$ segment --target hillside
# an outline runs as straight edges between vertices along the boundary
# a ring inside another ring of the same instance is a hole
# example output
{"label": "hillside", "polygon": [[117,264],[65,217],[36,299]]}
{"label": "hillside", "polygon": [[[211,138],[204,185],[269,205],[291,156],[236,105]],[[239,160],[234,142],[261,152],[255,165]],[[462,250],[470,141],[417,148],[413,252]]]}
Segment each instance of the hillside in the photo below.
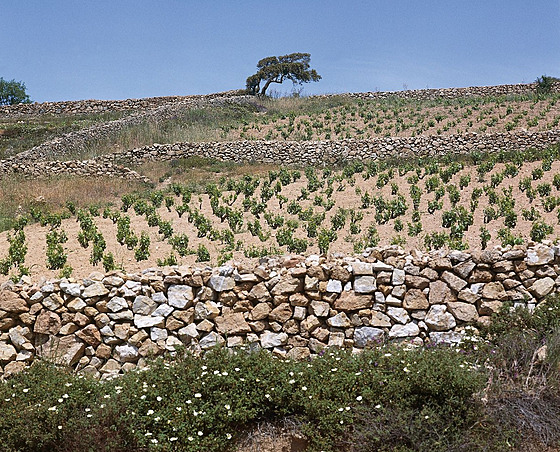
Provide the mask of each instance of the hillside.
{"label": "hillside", "polygon": [[355,93],[299,98],[256,98],[239,92],[116,101],[80,101],[0,107],[0,434],[9,452],[32,450],[279,451],[558,451],[560,446],[560,297],[560,90],[538,93],[536,84],[377,93]]}
{"label": "hillside", "polygon": [[[518,244],[557,238],[560,173],[556,132],[560,115],[557,94],[537,95],[530,84],[523,93],[519,85],[513,85],[514,92],[498,95],[486,87],[484,96],[447,90],[389,95],[382,93],[279,99],[257,99],[226,92],[222,95],[100,104],[89,114],[87,101],[62,108],[52,104],[4,114],[0,148],[9,159],[3,163],[7,173],[1,178],[0,229],[10,230],[17,215],[25,214],[32,222],[25,228],[28,251],[24,265],[37,275],[56,276],[62,266],[46,260],[46,235],[54,229],[67,235],[59,261],[65,260],[75,276],[83,277],[102,266],[103,256],[108,257],[107,269],[114,267],[134,271],[161,263],[191,264],[207,257],[213,264],[270,254],[336,252],[356,254],[371,246],[399,245],[406,249],[432,250],[443,247],[471,249]],[[93,257],[91,246],[79,246],[80,225],[76,220],[88,216],[104,239],[100,258]],[[137,241],[144,230],[151,244],[141,260],[135,259],[135,247],[118,238],[119,224],[129,222],[130,233]],[[0,235],[0,256],[8,255],[8,230]],[[214,157],[247,161],[242,165],[217,161]],[[154,143],[190,143],[160,147]],[[182,237],[181,247],[171,245]],[[304,162],[320,164],[314,168]]]}

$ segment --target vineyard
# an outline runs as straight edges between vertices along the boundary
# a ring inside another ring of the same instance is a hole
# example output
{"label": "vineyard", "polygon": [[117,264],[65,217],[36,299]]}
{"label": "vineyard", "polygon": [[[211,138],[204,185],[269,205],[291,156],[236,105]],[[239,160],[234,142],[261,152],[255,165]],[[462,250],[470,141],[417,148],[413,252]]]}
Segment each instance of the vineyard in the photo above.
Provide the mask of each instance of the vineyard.
{"label": "vineyard", "polygon": [[[558,138],[560,111],[558,90],[540,91],[533,85],[514,85],[515,94],[500,94],[509,87],[481,87],[489,95],[421,94],[370,93],[283,98],[252,97],[236,93],[120,101],[81,101],[0,111],[0,220],[0,434],[8,451],[41,450],[283,451],[288,450],[485,451],[558,451],[560,440],[558,383],[560,372],[560,145]],[[342,158],[321,158],[341,150]]]}
{"label": "vineyard", "polygon": [[[171,163],[174,170],[161,187],[124,194],[115,202],[78,207],[78,198],[66,200],[63,208],[50,210],[44,201],[30,207],[28,216],[21,216],[5,235],[6,247],[0,268],[3,275],[25,273],[30,269],[37,274],[56,276],[60,270],[67,275],[85,276],[95,269],[137,271],[144,266],[188,264],[199,262],[222,264],[232,259],[254,258],[287,253],[305,254],[360,253],[370,247],[395,245],[411,249],[431,250],[444,247],[461,250],[523,244],[557,238],[555,226],[560,223],[560,167],[557,148],[537,153],[474,155],[462,160],[443,159],[413,162],[354,162],[342,168],[271,168],[246,166],[247,174],[239,175],[208,171],[214,162],[202,159]],[[189,183],[186,169],[194,164],[214,179]]]}

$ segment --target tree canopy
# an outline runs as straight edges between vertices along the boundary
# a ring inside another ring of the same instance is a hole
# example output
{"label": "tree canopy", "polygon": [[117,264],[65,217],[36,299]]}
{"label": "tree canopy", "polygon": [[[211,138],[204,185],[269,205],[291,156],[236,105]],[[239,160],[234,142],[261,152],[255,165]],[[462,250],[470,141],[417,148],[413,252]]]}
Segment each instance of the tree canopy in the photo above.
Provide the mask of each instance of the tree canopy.
{"label": "tree canopy", "polygon": [[[293,53],[282,56],[273,56],[262,59],[257,63],[258,72],[248,77],[246,83],[247,91],[254,95],[258,94],[265,95],[271,83],[281,83],[286,80],[290,80],[295,84],[300,84],[312,81],[318,81],[322,78],[314,69],[310,69],[310,53]],[[261,90],[260,86],[261,82],[265,82]]]}
{"label": "tree canopy", "polygon": [[16,82],[15,80],[7,81],[0,77],[0,105],[12,105],[22,103],[31,103],[30,99],[26,92],[26,88],[24,82]]}

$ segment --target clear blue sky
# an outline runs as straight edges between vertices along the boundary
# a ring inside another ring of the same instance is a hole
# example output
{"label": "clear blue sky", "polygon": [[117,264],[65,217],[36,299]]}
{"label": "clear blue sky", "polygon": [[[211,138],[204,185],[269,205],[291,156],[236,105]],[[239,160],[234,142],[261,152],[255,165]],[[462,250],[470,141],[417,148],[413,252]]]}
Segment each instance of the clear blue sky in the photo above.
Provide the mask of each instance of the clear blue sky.
{"label": "clear blue sky", "polygon": [[[33,101],[86,99],[116,99],[171,95],[202,94],[244,87],[246,77],[255,72],[257,61],[266,56],[303,52],[311,53],[311,65],[323,78],[320,82],[302,85],[306,94],[412,89],[530,82],[542,74],[560,76],[560,0],[275,0],[0,0],[0,77],[24,81]],[[289,93],[293,86],[290,82],[272,86],[281,93]]]}

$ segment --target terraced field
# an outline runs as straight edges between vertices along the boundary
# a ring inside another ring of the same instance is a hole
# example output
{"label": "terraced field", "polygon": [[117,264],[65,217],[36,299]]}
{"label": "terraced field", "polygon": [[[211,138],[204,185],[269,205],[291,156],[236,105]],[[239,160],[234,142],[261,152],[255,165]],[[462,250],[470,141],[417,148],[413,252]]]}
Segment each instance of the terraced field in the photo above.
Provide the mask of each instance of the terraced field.
{"label": "terraced field", "polygon": [[[137,271],[148,266],[207,261],[213,264],[285,253],[361,253],[370,247],[394,245],[410,249],[432,250],[443,247],[465,249],[505,246],[557,238],[560,213],[560,170],[557,146],[547,150],[484,154],[477,151],[465,156],[444,156],[432,159],[352,162],[343,167],[283,167],[276,165],[240,165],[195,157],[143,164],[133,168],[151,180],[150,184],[108,178],[90,179],[71,175],[32,180],[15,175],[1,177],[0,224],[5,231],[0,236],[1,278],[27,273],[46,276],[65,275],[85,276],[95,269]],[[390,98],[366,100],[343,96],[330,96],[322,98],[255,99],[238,105],[235,100],[213,107],[178,108],[159,121],[153,113],[110,134],[88,142],[88,155],[99,155],[131,146],[204,137],[217,141],[243,139],[306,140],[440,134],[448,135],[474,131],[481,133],[527,129],[554,130],[559,122],[558,94],[423,100]],[[49,129],[54,134],[90,126],[104,119],[116,119],[107,112],[106,116],[46,117],[11,120],[5,118],[2,127],[12,132],[0,139],[7,155],[38,143]]]}

